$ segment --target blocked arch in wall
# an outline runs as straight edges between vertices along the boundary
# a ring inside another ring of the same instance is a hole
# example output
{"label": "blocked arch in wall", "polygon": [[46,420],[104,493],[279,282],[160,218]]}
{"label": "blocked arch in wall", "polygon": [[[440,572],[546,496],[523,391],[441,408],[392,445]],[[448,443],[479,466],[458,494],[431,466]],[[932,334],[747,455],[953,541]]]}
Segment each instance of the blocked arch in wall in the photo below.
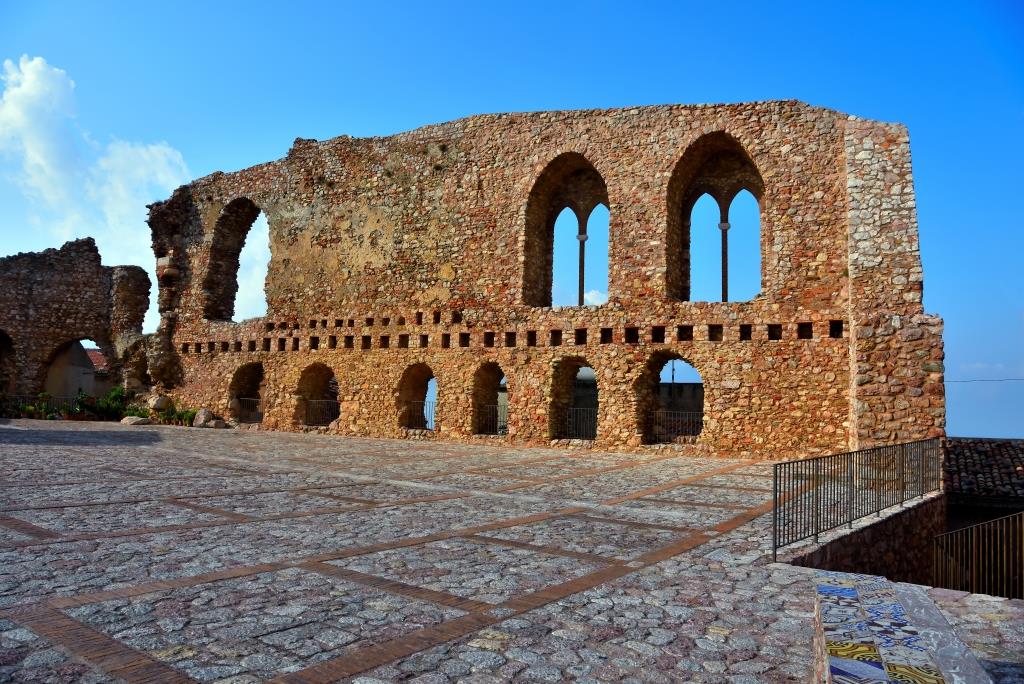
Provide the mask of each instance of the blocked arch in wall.
{"label": "blocked arch in wall", "polygon": [[15,352],[12,338],[4,331],[0,329],[0,395],[13,392],[16,374],[15,367]]}
{"label": "blocked arch in wall", "polygon": [[[434,416],[428,415],[429,408],[426,403],[429,382],[436,379],[434,373],[428,364],[422,362],[409,365],[404,371],[400,379],[396,393],[396,407],[398,418],[398,427],[405,429],[429,429],[434,423]],[[438,391],[440,386],[438,382]]]}
{"label": "blocked arch in wall", "polygon": [[665,243],[666,255],[666,292],[669,297],[684,301],[691,301],[691,279],[692,265],[690,217],[697,200],[708,194],[719,205],[720,225],[729,223],[729,209],[737,195],[745,190],[755,197],[760,208],[761,282],[763,292],[764,282],[764,227],[763,223],[765,188],[763,179],[751,156],[737,139],[723,130],[703,135],[690,145],[676,164],[669,181],[666,198],[667,228]]}
{"label": "blocked arch in wall", "polygon": [[297,387],[299,398],[295,419],[299,424],[312,426],[327,425],[340,416],[340,406],[338,402],[338,387],[334,372],[325,364],[317,362],[306,367],[300,375]]}
{"label": "blocked arch in wall", "polygon": [[[108,380],[111,385],[116,384],[120,377],[118,358],[113,353],[110,344],[100,336],[92,337],[81,335],[64,341],[54,346],[44,359],[38,370],[34,379],[34,392],[48,391],[47,386],[54,376],[55,364],[62,363],[77,343],[91,339],[97,344],[106,361],[108,369]],[[70,389],[62,392],[50,392],[53,396],[68,397],[75,396],[76,392]],[[100,389],[99,394],[105,393],[107,389]],[[94,394],[83,387],[87,394]]]}
{"label": "blocked arch in wall", "polygon": [[597,206],[602,204],[610,208],[606,183],[594,166],[580,153],[566,152],[553,159],[538,176],[528,197],[525,213],[522,284],[523,303],[533,306],[548,307],[552,304],[553,255],[555,222],[561,212],[567,208],[574,212],[580,226],[586,226],[590,215]]}
{"label": "blocked arch in wall", "polygon": [[250,423],[259,423],[262,419],[264,402],[263,391],[264,368],[261,362],[245,363],[237,369],[233,375],[229,385],[229,413],[231,418],[239,422]]}
{"label": "blocked arch in wall", "polygon": [[262,210],[258,205],[249,198],[241,197],[230,201],[223,209],[215,224],[211,241],[209,261],[202,288],[204,317],[209,320],[233,320],[236,301],[239,286],[238,279],[241,252],[252,227]]}
{"label": "blocked arch in wall", "polygon": [[[680,354],[666,350],[660,350],[652,353],[634,384],[636,429],[644,444],[651,444],[673,442],[680,438],[689,441],[695,441],[702,431],[706,404],[703,389],[703,375],[699,395],[695,397],[694,410],[678,410],[683,407],[665,405],[665,398],[661,396],[662,389],[661,373],[666,364],[675,361],[681,361],[696,371],[696,367]],[[699,415],[688,415],[692,413],[699,413]]]}

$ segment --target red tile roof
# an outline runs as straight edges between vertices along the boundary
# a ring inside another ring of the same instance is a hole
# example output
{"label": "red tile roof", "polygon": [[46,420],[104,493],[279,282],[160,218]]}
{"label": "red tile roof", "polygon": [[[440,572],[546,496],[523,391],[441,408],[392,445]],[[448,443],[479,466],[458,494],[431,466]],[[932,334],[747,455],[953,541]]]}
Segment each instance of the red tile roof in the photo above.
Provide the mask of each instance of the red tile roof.
{"label": "red tile roof", "polygon": [[946,487],[948,493],[972,496],[991,497],[1024,497],[1024,439],[949,438],[945,465]]}
{"label": "red tile roof", "polygon": [[95,369],[98,372],[108,372],[108,366],[107,361],[100,349],[85,349],[86,353]]}

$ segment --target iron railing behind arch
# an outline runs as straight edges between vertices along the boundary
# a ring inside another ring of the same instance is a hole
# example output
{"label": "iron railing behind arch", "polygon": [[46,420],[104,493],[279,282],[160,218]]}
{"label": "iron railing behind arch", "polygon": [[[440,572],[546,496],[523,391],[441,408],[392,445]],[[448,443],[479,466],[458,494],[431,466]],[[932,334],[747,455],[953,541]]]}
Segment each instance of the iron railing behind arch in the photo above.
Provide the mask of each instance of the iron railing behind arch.
{"label": "iron railing behind arch", "polygon": [[566,407],[553,416],[552,427],[554,431],[553,438],[558,439],[570,439],[593,440],[597,438],[598,407],[583,408],[577,407]]}
{"label": "iron railing behind arch", "polygon": [[940,489],[942,481],[942,451],[938,438],[883,446],[852,452],[777,463],[773,467],[773,558],[779,548],[811,537],[817,542],[819,534]]}
{"label": "iron railing behind arch", "polygon": [[238,415],[237,419],[239,423],[254,424],[261,423],[263,418],[263,406],[261,398],[237,398],[238,406]]}
{"label": "iron railing behind arch", "polygon": [[933,555],[933,572],[932,585],[943,588],[1015,599],[1024,599],[1024,511],[1015,514],[952,531],[935,537]]}
{"label": "iron railing behind arch", "polygon": [[490,435],[506,435],[508,431],[508,405],[482,405],[477,407],[478,417],[477,434]]}
{"label": "iron railing behind arch", "polygon": [[404,407],[404,427],[408,429],[423,430],[436,430],[435,417],[435,413],[436,405],[434,401],[412,401],[406,403]]}
{"label": "iron railing behind arch", "polygon": [[698,436],[703,429],[703,412],[666,411],[660,410],[653,413],[652,422],[652,440],[657,443],[672,443],[677,437]]}
{"label": "iron railing behind arch", "polygon": [[305,419],[305,425],[310,426],[324,426],[328,425],[340,416],[340,405],[337,400],[328,399],[324,400],[306,400]]}

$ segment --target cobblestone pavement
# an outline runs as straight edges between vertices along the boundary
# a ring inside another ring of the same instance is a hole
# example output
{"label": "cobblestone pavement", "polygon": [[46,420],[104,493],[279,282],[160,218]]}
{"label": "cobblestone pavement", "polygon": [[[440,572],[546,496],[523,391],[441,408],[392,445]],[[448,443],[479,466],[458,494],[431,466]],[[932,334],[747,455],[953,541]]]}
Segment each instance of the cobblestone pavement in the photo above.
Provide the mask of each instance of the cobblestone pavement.
{"label": "cobblestone pavement", "polygon": [[812,571],[769,562],[771,473],[764,463],[695,458],[660,450],[636,454],[342,438],[312,435],[14,420],[0,425],[0,681],[63,682],[323,682],[672,681],[736,683],[808,681],[814,669],[814,593]]}

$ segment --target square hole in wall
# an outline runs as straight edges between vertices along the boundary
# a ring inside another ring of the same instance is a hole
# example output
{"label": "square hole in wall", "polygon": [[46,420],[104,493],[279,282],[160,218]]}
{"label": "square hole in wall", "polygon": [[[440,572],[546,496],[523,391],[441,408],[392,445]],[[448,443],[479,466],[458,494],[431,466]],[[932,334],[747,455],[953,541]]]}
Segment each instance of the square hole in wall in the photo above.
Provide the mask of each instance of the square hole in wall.
{"label": "square hole in wall", "polygon": [[409,342],[410,336],[407,334],[401,334],[398,336],[398,340],[397,344],[398,348],[409,348]]}
{"label": "square hole in wall", "polygon": [[453,311],[451,314],[451,324],[460,324],[463,320],[463,315],[461,311]]}
{"label": "square hole in wall", "polygon": [[328,338],[328,349],[337,349],[337,335],[329,335]]}
{"label": "square hole in wall", "polygon": [[624,333],[624,338],[625,342],[631,344],[635,344],[639,342],[639,329],[635,327],[626,327]]}
{"label": "square hole in wall", "polygon": [[535,347],[537,344],[537,334],[535,330],[528,330],[526,334],[526,345],[529,347]]}
{"label": "square hole in wall", "polygon": [[464,333],[459,333],[459,347],[470,347],[470,333],[466,332],[462,332]]}
{"label": "square hole in wall", "polygon": [[335,319],[334,323],[334,327],[337,328],[343,327],[343,320],[341,319]]}
{"label": "square hole in wall", "polygon": [[651,337],[652,343],[660,344],[665,342],[665,326],[654,326],[651,330]]}
{"label": "square hole in wall", "polygon": [[198,354],[203,352],[203,347],[202,343],[195,343],[194,346],[194,353]]}
{"label": "square hole in wall", "polygon": [[292,351],[298,351],[300,347],[300,340],[298,337],[294,337],[293,339],[292,337],[292,346],[291,344]]}
{"label": "square hole in wall", "polygon": [[263,338],[262,347],[263,351],[269,352],[271,349],[271,338]]}
{"label": "square hole in wall", "polygon": [[354,349],[354,335],[346,335],[343,340],[343,344],[345,349]]}
{"label": "square hole in wall", "polygon": [[190,344],[188,343],[183,343],[181,347],[181,353],[186,354],[190,352]]}
{"label": "square hole in wall", "polygon": [[300,327],[300,325],[297,321],[292,324],[292,329],[294,330],[298,330]]}
{"label": "square hole in wall", "polygon": [[287,343],[287,338],[277,338],[277,350],[280,352],[286,351]]}
{"label": "square hole in wall", "polygon": [[374,324],[374,318],[372,317],[366,317],[365,320],[365,325],[368,327],[372,327]]}
{"label": "square hole in wall", "polygon": [[574,329],[574,345],[586,345],[587,341],[587,328]]}
{"label": "square hole in wall", "polygon": [[406,325],[406,321],[405,317],[401,316],[397,318],[397,325],[402,326]]}
{"label": "square hole in wall", "polygon": [[441,319],[442,315],[440,311],[434,311],[432,314],[432,319],[434,324],[436,325],[441,323]]}
{"label": "square hole in wall", "polygon": [[418,311],[415,315],[415,320],[417,325],[422,325],[423,321],[423,313]]}
{"label": "square hole in wall", "polygon": [[613,342],[613,328],[600,328],[600,344],[609,344]]}
{"label": "square hole in wall", "polygon": [[347,327],[351,328],[355,326],[355,320],[350,318],[351,319],[347,319]]}
{"label": "square hole in wall", "polygon": [[829,325],[829,336],[832,338],[843,338],[844,334],[844,320],[830,320]]}
{"label": "square hole in wall", "polygon": [[562,330],[550,330],[550,336],[549,340],[550,346],[560,346],[562,343]]}
{"label": "square hole in wall", "polygon": [[484,347],[493,347],[495,343],[495,332],[488,331],[484,333]]}
{"label": "square hole in wall", "polygon": [[211,341],[207,343],[207,349],[209,353],[212,353],[216,351],[216,343],[212,341]]}
{"label": "square hole in wall", "polygon": [[270,331],[274,330],[275,325],[273,322],[265,323],[265,327],[266,331]]}
{"label": "square hole in wall", "polygon": [[710,341],[714,341],[718,342],[723,340],[723,325],[719,324],[708,324],[708,338]]}
{"label": "square hole in wall", "polygon": [[314,329],[317,327],[317,320],[313,319],[309,321],[309,328]]}
{"label": "square hole in wall", "polygon": [[277,329],[282,330],[287,330],[289,326],[287,322],[281,322],[277,323]]}
{"label": "square hole in wall", "polygon": [[813,339],[813,322],[799,322],[797,326],[797,335],[798,339]]}
{"label": "square hole in wall", "polygon": [[419,337],[419,348],[427,348],[429,345],[429,335],[425,334],[421,334]]}
{"label": "square hole in wall", "polygon": [[767,334],[769,340],[782,340],[782,324],[767,324]]}
{"label": "square hole in wall", "polygon": [[363,335],[361,338],[361,350],[367,350],[371,349],[372,345],[372,336],[367,335]]}
{"label": "square hole in wall", "polygon": [[505,333],[504,340],[504,347],[515,347],[517,342],[516,337],[516,332],[509,331]]}
{"label": "square hole in wall", "polygon": [[739,328],[739,336],[741,341],[748,341],[752,340],[752,324],[741,324]]}
{"label": "square hole in wall", "polygon": [[379,348],[390,348],[390,336],[382,335],[379,339]]}
{"label": "square hole in wall", "polygon": [[220,344],[221,352],[228,352],[230,347],[229,343],[223,340]]}
{"label": "square hole in wall", "polygon": [[319,337],[315,336],[311,336],[309,339],[309,350],[317,350],[319,347]]}
{"label": "square hole in wall", "polygon": [[385,317],[381,319],[381,325],[385,326],[389,326],[391,321],[390,317]]}
{"label": "square hole in wall", "polygon": [[235,341],[233,344],[233,352],[241,352],[242,350],[242,345],[241,341]]}
{"label": "square hole in wall", "polygon": [[249,340],[248,343],[248,351],[251,352],[255,352],[257,347],[257,344],[255,340]]}
{"label": "square hole in wall", "polygon": [[326,319],[322,319],[321,322],[321,328],[327,328],[328,326],[328,320]]}
{"label": "square hole in wall", "polygon": [[693,341],[693,325],[681,325],[677,327],[677,341]]}
{"label": "square hole in wall", "polygon": [[447,333],[443,333],[441,337],[441,347],[446,349],[451,347],[451,334]]}

